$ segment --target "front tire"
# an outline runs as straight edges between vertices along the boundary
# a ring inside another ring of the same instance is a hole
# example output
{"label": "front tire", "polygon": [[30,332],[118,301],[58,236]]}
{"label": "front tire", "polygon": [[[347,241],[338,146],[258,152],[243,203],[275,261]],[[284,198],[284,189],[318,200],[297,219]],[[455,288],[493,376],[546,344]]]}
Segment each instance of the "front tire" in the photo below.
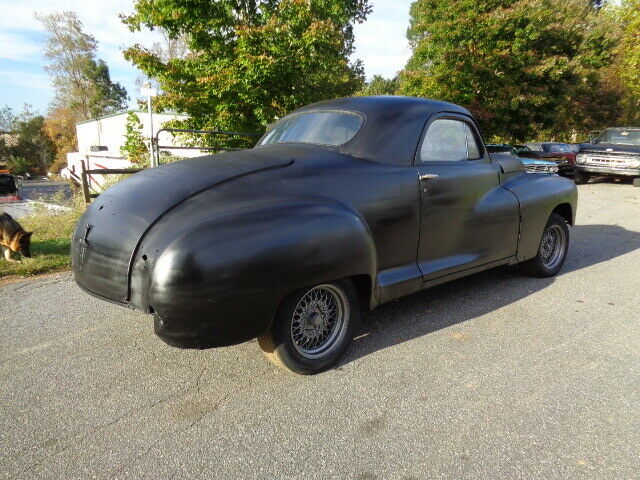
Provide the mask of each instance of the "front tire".
{"label": "front tire", "polygon": [[590,178],[590,174],[586,172],[578,170],[576,170],[574,174],[574,182],[579,185],[586,184],[587,184]]}
{"label": "front tire", "polygon": [[550,277],[556,275],[560,270],[565,262],[568,250],[569,240],[569,230],[565,219],[561,216],[557,214],[552,214],[549,219],[544,229],[537,254],[534,258],[521,263],[520,267],[523,272],[529,275],[537,277]]}
{"label": "front tire", "polygon": [[278,310],[271,329],[258,337],[258,343],[266,357],[275,365],[293,372],[306,375],[318,373],[335,365],[344,354],[353,338],[356,327],[360,319],[359,299],[355,288],[349,279],[321,284],[294,292],[285,298]]}

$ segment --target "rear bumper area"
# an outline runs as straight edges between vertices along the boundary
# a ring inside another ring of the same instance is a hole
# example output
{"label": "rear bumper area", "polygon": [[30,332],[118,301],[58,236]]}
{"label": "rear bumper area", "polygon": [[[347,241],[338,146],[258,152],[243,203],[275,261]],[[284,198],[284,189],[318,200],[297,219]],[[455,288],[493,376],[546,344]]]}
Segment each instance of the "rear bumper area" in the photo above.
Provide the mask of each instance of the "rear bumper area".
{"label": "rear bumper area", "polygon": [[591,165],[587,164],[580,164],[576,166],[576,171],[582,171],[595,174],[610,175],[629,176],[636,177],[640,177],[640,169],[625,168],[604,166]]}
{"label": "rear bumper area", "polygon": [[154,314],[154,331],[164,342],[173,347],[188,349],[203,349],[233,345],[245,342],[256,338],[258,334],[254,332],[244,331],[239,330],[231,331],[223,326],[219,326],[214,323],[201,321],[194,319],[182,318],[174,320],[162,317],[158,314]]}
{"label": "rear bumper area", "polygon": [[101,295],[94,292],[87,288],[81,283],[79,282],[77,277],[75,277],[75,282],[78,287],[86,293],[94,297],[107,302],[127,308],[133,309],[135,308],[125,301],[118,300]]}
{"label": "rear bumper area", "polygon": [[[234,345],[254,339],[261,333],[250,329],[230,329],[228,324],[222,325],[213,322],[182,315],[178,318],[172,320],[163,318],[159,315],[154,313],[154,332],[167,344],[174,347],[186,349],[204,349]],[[77,285],[85,292],[96,298],[119,306],[149,314],[149,313],[127,302],[112,299],[95,293],[85,287],[76,280]]]}

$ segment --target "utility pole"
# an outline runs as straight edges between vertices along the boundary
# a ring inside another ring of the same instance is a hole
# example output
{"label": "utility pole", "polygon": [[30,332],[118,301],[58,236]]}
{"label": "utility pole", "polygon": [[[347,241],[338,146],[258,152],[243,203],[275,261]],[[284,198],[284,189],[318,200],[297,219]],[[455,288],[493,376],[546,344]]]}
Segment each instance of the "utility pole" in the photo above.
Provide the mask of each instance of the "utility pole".
{"label": "utility pole", "polygon": [[150,149],[149,147],[150,155],[150,167],[152,168],[156,166],[156,157],[154,151],[154,144],[153,140],[154,136],[153,129],[152,97],[157,95],[157,90],[151,86],[151,84],[147,81],[141,89],[141,94],[147,96],[147,100],[149,120],[149,135]]}

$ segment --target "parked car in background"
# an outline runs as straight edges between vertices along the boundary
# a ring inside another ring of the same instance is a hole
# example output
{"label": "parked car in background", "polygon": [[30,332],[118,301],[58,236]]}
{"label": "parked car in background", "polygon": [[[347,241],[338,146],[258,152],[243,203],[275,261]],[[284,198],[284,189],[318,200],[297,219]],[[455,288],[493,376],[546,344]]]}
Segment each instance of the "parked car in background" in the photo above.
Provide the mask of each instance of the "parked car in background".
{"label": "parked car in background", "polygon": [[529,151],[528,147],[520,145],[515,146],[506,144],[487,144],[486,146],[488,151],[493,154],[507,155],[518,158],[523,164],[527,173],[544,173],[549,174],[558,173],[559,169],[556,163],[552,161],[525,157],[521,157],[517,154],[522,151]]}
{"label": "parked car in background", "polygon": [[555,162],[547,160],[532,158],[521,157],[520,159],[523,164],[527,173],[538,173],[555,174],[559,173],[559,167]]}
{"label": "parked car in background", "polygon": [[640,127],[617,127],[608,128],[595,137],[590,143],[581,144],[576,161],[576,170],[574,179],[577,184],[586,184],[593,175],[623,178],[632,177],[634,186],[640,186]]}
{"label": "parked car in background", "polygon": [[76,282],[85,290],[101,298],[154,315],[155,332],[168,344],[184,348],[203,348],[235,344],[255,338],[267,357],[275,364],[301,374],[311,374],[329,368],[341,358],[353,338],[360,312],[416,291],[500,265],[517,264],[530,276],[549,277],[559,273],[565,260],[577,205],[576,184],[556,175],[528,175],[517,157],[488,154],[475,121],[466,109],[450,103],[410,97],[383,96],[347,98],[321,102],[300,109],[278,120],[252,149],[185,160],[142,171],[114,185],[99,196],[79,220],[72,241],[72,261]]}
{"label": "parked car in background", "polygon": [[528,148],[519,150],[518,156],[528,158],[532,158],[554,162],[558,167],[559,173],[564,175],[573,173],[575,169],[576,153],[568,144],[555,142],[540,142],[538,143],[528,143],[524,146]]}
{"label": "parked car in background", "polygon": [[18,190],[16,182],[13,176],[9,174],[5,173],[0,173],[0,197],[9,197],[13,198],[18,196]]}

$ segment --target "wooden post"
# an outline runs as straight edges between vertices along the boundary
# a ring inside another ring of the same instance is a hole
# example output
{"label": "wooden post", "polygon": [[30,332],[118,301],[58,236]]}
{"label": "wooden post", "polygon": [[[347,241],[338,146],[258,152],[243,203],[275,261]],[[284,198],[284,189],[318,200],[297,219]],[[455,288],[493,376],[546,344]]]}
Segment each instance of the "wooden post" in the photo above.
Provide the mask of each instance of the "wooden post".
{"label": "wooden post", "polygon": [[81,178],[82,190],[85,203],[89,204],[91,200],[90,195],[86,168],[85,161],[81,159]]}

